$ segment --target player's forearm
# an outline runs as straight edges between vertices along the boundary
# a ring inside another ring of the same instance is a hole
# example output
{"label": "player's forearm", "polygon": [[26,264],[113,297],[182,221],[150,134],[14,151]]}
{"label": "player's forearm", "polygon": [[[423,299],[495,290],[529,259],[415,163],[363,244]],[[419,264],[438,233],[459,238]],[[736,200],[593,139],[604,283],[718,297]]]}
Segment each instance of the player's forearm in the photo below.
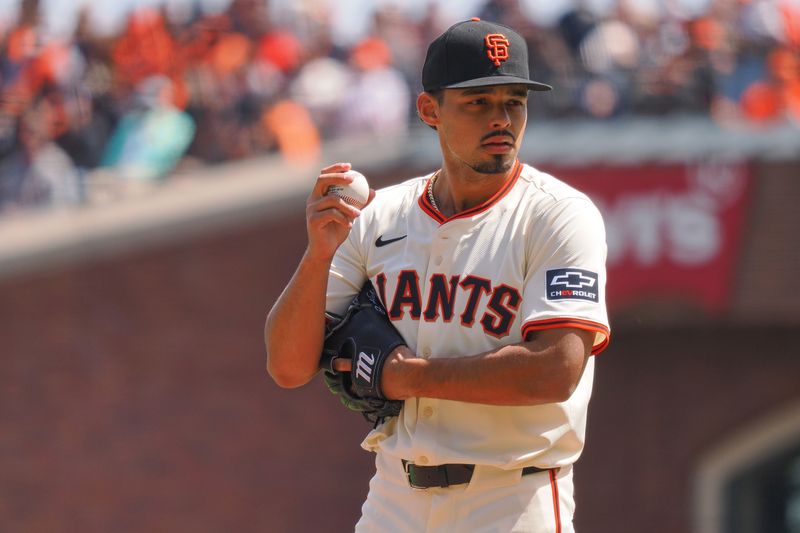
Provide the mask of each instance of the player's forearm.
{"label": "player's forearm", "polygon": [[306,253],[289,283],[269,313],[265,326],[265,341],[267,353],[267,370],[272,378],[282,387],[297,387],[309,382],[317,372],[324,335],[325,290],[331,260],[315,258]]}
{"label": "player's forearm", "polygon": [[535,342],[505,346],[495,351],[468,357],[420,359],[404,359],[396,375],[401,397],[424,397],[496,405],[533,405],[566,401],[574,391],[582,375],[586,360],[584,346],[579,337],[565,339],[554,345],[542,346]]}

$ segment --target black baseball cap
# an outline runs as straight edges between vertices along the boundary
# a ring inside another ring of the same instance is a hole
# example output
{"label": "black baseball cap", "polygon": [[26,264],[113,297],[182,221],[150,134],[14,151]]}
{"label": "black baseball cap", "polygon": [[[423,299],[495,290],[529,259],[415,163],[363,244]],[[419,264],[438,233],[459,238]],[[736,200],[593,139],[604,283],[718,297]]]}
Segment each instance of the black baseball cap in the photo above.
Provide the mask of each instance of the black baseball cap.
{"label": "black baseball cap", "polygon": [[428,48],[422,74],[422,83],[424,91],[432,91],[448,88],[464,88],[508,84],[526,84],[529,90],[546,91],[553,89],[549,85],[529,79],[528,51],[526,42],[518,33],[504,25],[473,18],[452,26],[432,42]]}

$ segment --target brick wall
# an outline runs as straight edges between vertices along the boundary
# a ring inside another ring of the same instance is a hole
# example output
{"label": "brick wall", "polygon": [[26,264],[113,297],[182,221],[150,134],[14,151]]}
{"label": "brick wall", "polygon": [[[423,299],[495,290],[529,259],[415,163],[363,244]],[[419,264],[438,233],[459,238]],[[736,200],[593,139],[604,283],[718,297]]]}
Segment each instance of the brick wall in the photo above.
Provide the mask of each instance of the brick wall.
{"label": "brick wall", "polygon": [[740,278],[734,290],[736,297],[736,314],[739,319],[752,323],[767,323],[800,324],[800,296],[795,286],[800,269],[800,162],[760,164],[757,173],[759,177],[750,215],[750,223],[745,234],[746,250],[741,259]]}
{"label": "brick wall", "polygon": [[303,241],[281,228],[302,225],[302,220],[269,223],[233,235],[223,235],[5,283],[0,288],[0,336],[4,363],[0,375],[0,520],[5,531],[194,531],[342,531],[351,526],[358,512],[371,468],[371,457],[358,451],[359,436],[368,424],[337,407],[319,382],[290,393],[279,389],[266,377],[262,333],[263,317],[298,258]]}
{"label": "brick wall", "polygon": [[793,345],[797,329],[771,327],[759,328],[712,327],[649,331],[625,330],[616,332],[614,340],[597,362],[595,388],[590,406],[586,450],[576,468],[577,530],[594,533],[674,533],[691,531],[692,499],[700,457],[717,446],[740,427],[748,425],[788,405],[800,401],[797,377],[800,373],[800,360]]}

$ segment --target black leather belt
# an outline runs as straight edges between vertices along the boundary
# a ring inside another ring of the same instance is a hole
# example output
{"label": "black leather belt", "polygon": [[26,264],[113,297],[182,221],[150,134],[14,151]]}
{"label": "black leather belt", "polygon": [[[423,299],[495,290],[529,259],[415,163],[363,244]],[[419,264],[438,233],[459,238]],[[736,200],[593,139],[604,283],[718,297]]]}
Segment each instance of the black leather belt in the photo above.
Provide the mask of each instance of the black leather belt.
{"label": "black leather belt", "polygon": [[[473,474],[475,467],[473,464],[446,464],[434,466],[421,466],[402,459],[403,467],[411,487],[417,489],[425,489],[435,487],[439,487],[443,488],[448,486],[469,483]],[[551,470],[535,467],[526,467],[522,469],[522,476]]]}

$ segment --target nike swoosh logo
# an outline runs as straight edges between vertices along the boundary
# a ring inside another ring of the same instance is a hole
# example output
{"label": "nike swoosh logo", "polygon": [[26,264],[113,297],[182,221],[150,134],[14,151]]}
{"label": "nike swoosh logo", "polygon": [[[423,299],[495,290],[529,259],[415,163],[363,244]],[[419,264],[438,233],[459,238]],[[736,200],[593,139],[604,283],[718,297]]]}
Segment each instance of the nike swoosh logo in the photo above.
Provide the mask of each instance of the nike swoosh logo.
{"label": "nike swoosh logo", "polygon": [[380,236],[379,236],[375,242],[375,246],[377,247],[381,247],[401,240],[407,237],[407,235],[404,235],[400,237],[384,240],[382,235]]}

